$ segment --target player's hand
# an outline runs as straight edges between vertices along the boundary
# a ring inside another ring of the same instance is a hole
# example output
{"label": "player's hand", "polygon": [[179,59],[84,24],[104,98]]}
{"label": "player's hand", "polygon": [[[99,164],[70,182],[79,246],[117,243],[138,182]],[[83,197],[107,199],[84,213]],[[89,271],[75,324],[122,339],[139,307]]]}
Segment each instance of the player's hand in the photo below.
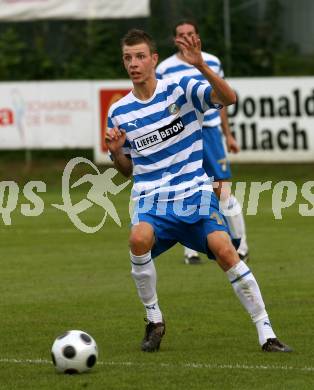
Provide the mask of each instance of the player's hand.
{"label": "player's hand", "polygon": [[180,48],[182,55],[183,56],[185,61],[192,65],[197,66],[198,66],[202,65],[204,61],[203,60],[201,50],[201,41],[199,37],[195,35],[193,35],[189,37],[185,36],[181,38],[176,38],[175,41],[176,43]]}
{"label": "player's hand", "polygon": [[240,152],[240,148],[237,142],[234,137],[230,134],[227,138],[226,136],[226,144],[228,152],[235,153],[235,154],[239,152]]}
{"label": "player's hand", "polygon": [[116,153],[120,151],[126,140],[126,134],[125,130],[119,129],[116,126],[115,128],[107,129],[105,137],[105,141],[107,146],[111,153]]}

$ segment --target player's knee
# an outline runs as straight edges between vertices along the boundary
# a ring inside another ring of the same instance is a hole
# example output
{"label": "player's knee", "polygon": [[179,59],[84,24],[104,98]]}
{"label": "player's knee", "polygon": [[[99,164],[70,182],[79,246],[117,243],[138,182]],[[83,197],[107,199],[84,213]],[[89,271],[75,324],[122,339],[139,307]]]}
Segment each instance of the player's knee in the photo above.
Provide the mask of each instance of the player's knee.
{"label": "player's knee", "polygon": [[152,244],[151,239],[150,237],[139,232],[132,232],[130,236],[129,242],[130,248],[132,253],[136,255],[141,255],[147,253],[151,248]]}
{"label": "player's knee", "polygon": [[218,260],[221,265],[225,267],[222,268],[229,268],[231,267],[238,262],[238,258],[235,250],[231,244],[229,245],[223,245],[218,248],[215,253]]}

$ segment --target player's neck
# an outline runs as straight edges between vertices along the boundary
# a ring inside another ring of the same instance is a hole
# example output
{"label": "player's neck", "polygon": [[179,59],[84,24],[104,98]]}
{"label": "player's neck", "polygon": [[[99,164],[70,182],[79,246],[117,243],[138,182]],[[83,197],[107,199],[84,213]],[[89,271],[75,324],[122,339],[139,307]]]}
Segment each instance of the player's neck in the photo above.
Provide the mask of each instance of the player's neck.
{"label": "player's neck", "polygon": [[182,54],[179,50],[176,54],[179,59],[184,62],[187,62],[184,58],[183,54]]}
{"label": "player's neck", "polygon": [[156,78],[152,78],[152,79],[147,80],[143,83],[133,84],[133,91],[132,91],[135,97],[140,100],[147,100],[151,98],[154,95],[157,84],[157,82]]}

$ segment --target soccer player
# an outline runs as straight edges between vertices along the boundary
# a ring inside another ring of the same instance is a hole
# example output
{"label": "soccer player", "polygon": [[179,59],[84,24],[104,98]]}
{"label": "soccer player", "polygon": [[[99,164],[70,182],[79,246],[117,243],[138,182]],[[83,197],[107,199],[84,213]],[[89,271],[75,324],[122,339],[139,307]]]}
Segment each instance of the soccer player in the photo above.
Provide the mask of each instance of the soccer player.
{"label": "soccer player", "polygon": [[[204,160],[202,165],[209,177],[215,177],[214,190],[220,200],[220,207],[227,220],[232,236],[241,240],[238,250],[239,255],[242,260],[248,261],[248,245],[247,245],[245,224],[242,212],[242,208],[237,200],[231,193],[229,184],[227,180],[231,177],[230,165],[227,159],[223,143],[221,128],[225,137],[228,152],[238,153],[240,149],[230,130],[228,122],[227,111],[224,106],[220,111],[213,108],[209,109],[204,115],[203,124]],[[156,69],[157,78],[172,78],[179,79],[184,76],[192,77],[198,80],[206,80],[201,72],[196,68],[188,63],[184,56],[184,49],[177,39],[181,39],[186,36],[199,38],[198,28],[194,21],[190,20],[182,20],[175,25],[174,30],[174,41],[177,47],[178,52],[161,62]],[[215,56],[206,52],[202,52],[202,56],[207,65],[217,74],[221,77],[225,76],[219,59]],[[197,252],[191,249],[186,247],[184,251],[184,259],[186,264],[197,264],[201,262]]]}
{"label": "soccer player", "polygon": [[264,351],[278,351],[287,352],[292,350],[277,339],[270,323],[258,285],[248,266],[240,259],[231,241],[223,216],[219,211],[217,198],[213,192],[211,183],[202,166],[202,131],[198,117],[211,108],[235,103],[236,98],[235,93],[226,82],[213,72],[204,61],[201,55],[201,43],[199,38],[195,36],[178,39],[183,48],[185,58],[202,73],[209,83],[205,84],[184,76],[178,83],[171,80],[156,80],[155,69],[158,59],[155,45],[151,37],[142,30],[132,29],[123,38],[121,43],[124,66],[133,84],[133,88],[130,93],[112,105],[109,111],[106,141],[116,168],[127,177],[133,175],[134,182],[132,195],[136,203],[129,240],[132,274],[140,298],[146,309],[147,323],[141,349],[147,352],[158,351],[165,329],[165,321],[158,303],[156,287],[156,273],[154,258],[178,242],[191,248],[202,252],[215,259],[228,278],[236,294],[256,325],[259,341]]}

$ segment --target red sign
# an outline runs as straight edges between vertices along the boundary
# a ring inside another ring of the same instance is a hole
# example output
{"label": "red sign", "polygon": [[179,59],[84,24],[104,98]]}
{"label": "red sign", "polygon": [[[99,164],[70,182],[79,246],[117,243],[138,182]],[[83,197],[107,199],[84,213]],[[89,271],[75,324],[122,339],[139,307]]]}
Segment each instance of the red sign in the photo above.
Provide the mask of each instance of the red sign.
{"label": "red sign", "polygon": [[7,126],[12,125],[14,120],[13,111],[9,109],[0,109],[0,126]]}
{"label": "red sign", "polygon": [[100,90],[100,116],[101,114],[100,120],[101,142],[101,148],[102,152],[107,152],[108,149],[105,143],[105,137],[107,125],[108,112],[111,105],[122,98],[123,96],[127,95],[130,91],[130,89],[110,89],[106,90]]}

